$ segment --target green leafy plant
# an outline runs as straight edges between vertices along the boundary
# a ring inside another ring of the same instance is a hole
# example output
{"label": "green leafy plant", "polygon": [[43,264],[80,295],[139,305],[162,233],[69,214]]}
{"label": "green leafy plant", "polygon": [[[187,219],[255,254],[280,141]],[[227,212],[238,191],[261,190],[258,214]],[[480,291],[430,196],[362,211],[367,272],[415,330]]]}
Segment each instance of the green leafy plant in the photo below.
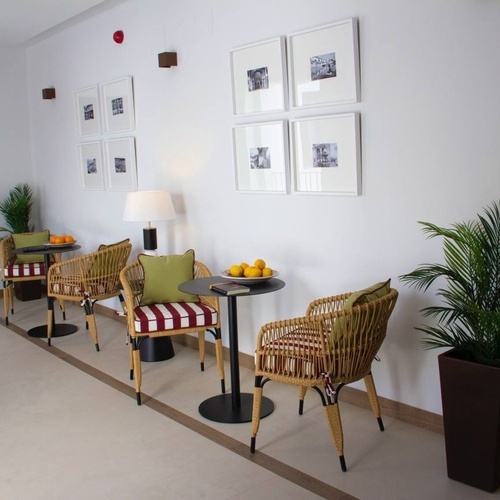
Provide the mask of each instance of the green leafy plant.
{"label": "green leafy plant", "polygon": [[484,213],[475,220],[458,223],[448,228],[443,228],[427,222],[419,222],[429,238],[443,237],[444,264],[422,264],[411,273],[400,276],[402,281],[420,290],[427,290],[432,283],[439,278],[445,278],[447,287],[437,289],[437,295],[442,299],[440,305],[428,307],[421,310],[424,316],[435,318],[437,323],[434,327],[426,325],[415,328],[427,334],[421,342],[425,348],[452,347],[456,349],[462,358],[492,366],[500,366],[500,205],[495,202],[484,209]]}
{"label": "green leafy plant", "polygon": [[30,223],[32,214],[33,204],[33,193],[31,187],[26,183],[20,183],[10,190],[7,198],[0,203],[0,212],[5,219],[6,227],[0,227],[0,231],[11,233],[18,233],[31,232],[34,228]]}

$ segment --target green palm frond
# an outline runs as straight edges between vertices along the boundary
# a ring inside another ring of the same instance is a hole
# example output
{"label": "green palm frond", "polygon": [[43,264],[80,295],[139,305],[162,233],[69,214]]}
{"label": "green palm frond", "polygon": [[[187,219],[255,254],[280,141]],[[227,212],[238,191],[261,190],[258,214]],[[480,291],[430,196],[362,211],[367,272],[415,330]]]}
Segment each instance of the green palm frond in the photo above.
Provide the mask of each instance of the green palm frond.
{"label": "green palm frond", "polygon": [[0,231],[12,233],[20,233],[33,231],[33,227],[30,223],[32,215],[33,205],[33,193],[31,187],[26,183],[21,183],[11,189],[7,198],[0,203],[0,212],[5,219],[6,227],[1,227]]}
{"label": "green palm frond", "polygon": [[424,326],[416,328],[427,335],[422,342],[426,348],[447,347],[454,347],[468,358],[486,364],[500,366],[500,204],[494,203],[484,210],[484,215],[479,215],[477,220],[457,223],[448,228],[443,228],[429,222],[420,222],[429,238],[443,237],[444,264],[423,264],[410,273],[400,276],[402,281],[419,290],[426,291],[437,279],[444,278],[447,288],[438,288],[436,292],[442,303],[422,309],[423,316],[435,319],[437,326]]}

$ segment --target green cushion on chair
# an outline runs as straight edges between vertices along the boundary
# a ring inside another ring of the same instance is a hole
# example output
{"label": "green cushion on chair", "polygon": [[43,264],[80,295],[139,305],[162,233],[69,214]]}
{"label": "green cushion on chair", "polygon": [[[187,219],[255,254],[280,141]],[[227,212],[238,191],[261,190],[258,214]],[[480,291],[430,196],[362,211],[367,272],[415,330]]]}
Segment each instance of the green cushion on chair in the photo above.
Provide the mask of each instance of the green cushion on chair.
{"label": "green cushion on chair", "polygon": [[[349,309],[356,306],[365,304],[369,302],[383,297],[390,292],[391,278],[386,281],[379,283],[353,293],[348,297],[343,306],[343,310]],[[341,334],[345,329],[345,325],[346,317],[340,317],[334,322],[329,339],[330,343],[330,346],[341,339]]]}
{"label": "green cushion on chair", "polygon": [[183,302],[196,302],[200,299],[195,295],[185,293],[177,289],[180,283],[193,279],[194,275],[194,250],[188,250],[184,255],[171,255],[158,257],[142,254],[138,256],[139,261],[144,271],[144,288],[140,306],[158,303]]}
{"label": "green cushion on chair", "polygon": [[[49,241],[50,233],[48,229],[43,231],[29,234],[12,234],[15,248],[18,248],[41,245]],[[16,260],[16,264],[32,263],[44,261],[44,256],[40,254],[18,254]]]}
{"label": "green cushion on chair", "polygon": [[121,241],[107,245],[108,244],[100,244],[98,248],[98,251],[101,250],[114,247],[122,244],[129,243],[130,241],[130,239],[128,238]]}

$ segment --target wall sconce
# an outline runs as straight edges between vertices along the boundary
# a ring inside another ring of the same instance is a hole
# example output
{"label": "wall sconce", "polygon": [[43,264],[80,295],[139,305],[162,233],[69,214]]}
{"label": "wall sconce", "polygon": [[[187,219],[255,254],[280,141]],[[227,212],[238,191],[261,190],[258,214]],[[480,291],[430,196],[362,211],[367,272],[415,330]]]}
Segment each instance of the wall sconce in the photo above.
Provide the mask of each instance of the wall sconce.
{"label": "wall sconce", "polygon": [[164,52],[159,54],[158,55],[158,63],[160,68],[169,68],[172,66],[177,66],[177,53],[175,52]]}
{"label": "wall sconce", "polygon": [[148,222],[148,227],[143,228],[143,244],[145,250],[157,251],[157,236],[156,227],[151,227],[151,221],[155,221],[172,220],[176,218],[176,215],[171,198],[170,193],[166,191],[137,191],[127,193],[123,217],[124,221]]}
{"label": "wall sconce", "polygon": [[55,88],[44,88],[46,89],[42,89],[42,95],[43,99],[55,99],[56,97],[56,92]]}

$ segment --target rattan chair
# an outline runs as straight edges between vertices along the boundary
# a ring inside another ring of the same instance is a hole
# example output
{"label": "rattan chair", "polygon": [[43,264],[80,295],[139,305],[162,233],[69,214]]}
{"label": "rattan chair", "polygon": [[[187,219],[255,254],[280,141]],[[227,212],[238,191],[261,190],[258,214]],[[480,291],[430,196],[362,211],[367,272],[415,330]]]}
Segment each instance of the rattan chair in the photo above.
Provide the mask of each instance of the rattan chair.
{"label": "rattan chair", "polygon": [[304,397],[308,388],[312,387],[320,396],[325,410],[330,432],[338,453],[342,470],[346,472],[342,427],[339,408],[339,392],[344,385],[363,379],[365,383],[370,404],[379,424],[380,430],[384,430],[378,399],[371,371],[371,365],[386,335],[388,321],[397,300],[398,292],[393,288],[385,296],[354,307],[344,307],[351,294],[345,294],[316,300],[310,304],[304,317],[269,323],[261,328],[257,339],[255,381],[251,436],[251,453],[255,452],[256,436],[259,428],[261,403],[264,384],[270,380],[299,386],[299,415],[303,412]]}
{"label": "rattan chair", "polygon": [[[117,297],[122,300],[119,276],[120,271],[126,266],[132,246],[128,241],[102,248],[95,252],[54,264],[50,267],[47,276],[47,293],[50,298],[59,300],[64,310],[64,301],[80,302],[84,308],[86,319],[86,326],[90,333],[97,351],[99,351],[98,335],[94,312],[94,305],[96,301]],[[48,311],[47,332],[48,342],[50,346],[53,322],[53,315],[51,310]]]}
{"label": "rattan chair", "polygon": [[[2,278],[3,288],[4,310],[5,324],[9,325],[9,310],[12,315],[14,312],[14,284],[18,282],[29,281],[43,281],[46,277],[46,272],[43,260],[43,256],[39,256],[39,262],[19,263],[18,256],[14,253],[15,247],[15,242],[12,234],[7,236],[0,241],[0,253],[2,261]],[[23,237],[38,234],[36,233],[20,233]],[[54,261],[60,261],[60,255],[54,254]],[[47,231],[47,240],[49,234]]]}
{"label": "rattan chair", "polygon": [[[205,334],[207,330],[214,336],[217,365],[221,382],[221,392],[225,393],[225,386],[219,303],[218,297],[199,297],[199,301],[186,303],[182,302],[173,303],[153,304],[142,306],[140,304],[144,288],[144,269],[137,260],[124,268],[120,275],[125,297],[125,311],[130,339],[130,379],[135,381],[137,405],[141,405],[141,389],[142,375],[140,349],[141,342],[146,338],[154,338],[193,333],[198,333],[199,355],[201,371],[204,371],[205,347]],[[212,276],[209,270],[202,262],[194,261],[194,279]]]}

